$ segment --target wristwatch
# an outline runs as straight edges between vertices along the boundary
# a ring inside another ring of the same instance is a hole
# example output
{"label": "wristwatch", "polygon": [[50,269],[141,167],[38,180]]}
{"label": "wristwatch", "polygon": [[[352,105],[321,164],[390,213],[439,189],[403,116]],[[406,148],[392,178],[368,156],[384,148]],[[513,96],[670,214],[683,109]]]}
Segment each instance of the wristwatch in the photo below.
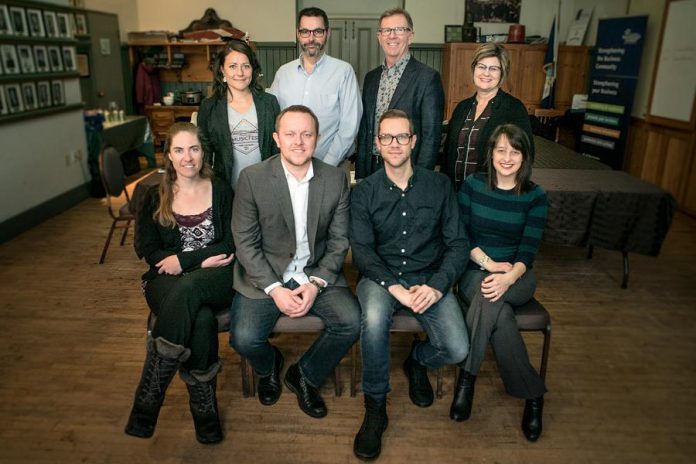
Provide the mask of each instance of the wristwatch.
{"label": "wristwatch", "polygon": [[318,290],[318,294],[321,294],[324,290],[324,286],[321,285],[318,281],[314,279],[310,279],[310,283],[312,283]]}

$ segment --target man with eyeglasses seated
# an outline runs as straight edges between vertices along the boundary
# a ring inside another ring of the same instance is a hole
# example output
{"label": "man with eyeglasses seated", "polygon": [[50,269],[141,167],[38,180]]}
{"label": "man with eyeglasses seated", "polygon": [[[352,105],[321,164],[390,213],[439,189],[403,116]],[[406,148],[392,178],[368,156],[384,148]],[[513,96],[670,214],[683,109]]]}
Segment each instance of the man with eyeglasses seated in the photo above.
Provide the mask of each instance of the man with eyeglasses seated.
{"label": "man with eyeglasses seated", "polygon": [[385,54],[384,64],[368,73],[365,77],[362,96],[364,112],[360,124],[356,165],[356,179],[367,177],[381,167],[382,163],[374,137],[378,128],[377,124],[382,114],[389,109],[398,109],[406,112],[413,122],[415,130],[419,137],[412,154],[412,163],[432,170],[436,163],[440,146],[442,122],[444,106],[444,94],[439,73],[411,56],[409,50],[414,34],[412,18],[406,10],[399,8],[384,11],[380,18],[377,38]]}
{"label": "man with eyeglasses seated", "polygon": [[409,384],[409,395],[413,403],[420,407],[429,407],[433,401],[433,390],[427,375],[427,368],[435,369],[464,360],[468,353],[468,335],[460,307],[450,288],[468,264],[469,244],[451,183],[445,175],[412,164],[411,157],[418,138],[413,132],[413,124],[402,110],[388,110],[380,117],[378,135],[374,138],[384,161],[384,167],[357,184],[351,196],[350,242],[353,262],[363,276],[356,287],[361,309],[361,346],[366,414],[363,423],[354,440],[354,452],[358,458],[368,460],[377,458],[381,450],[381,437],[387,426],[386,398],[389,391],[390,330],[393,313],[398,310],[410,311],[428,335],[427,341],[414,341],[409,355],[403,365]]}
{"label": "man with eyeglasses seated", "polygon": [[299,58],[283,65],[277,71],[273,82],[268,91],[277,97],[281,110],[293,105],[305,105],[313,111],[319,120],[321,129],[314,157],[332,165],[337,166],[354,151],[354,143],[362,113],[362,107],[356,75],[350,64],[325,54],[324,50],[330,35],[329,21],[325,11],[315,7],[308,7],[298,13],[297,36],[302,52]]}

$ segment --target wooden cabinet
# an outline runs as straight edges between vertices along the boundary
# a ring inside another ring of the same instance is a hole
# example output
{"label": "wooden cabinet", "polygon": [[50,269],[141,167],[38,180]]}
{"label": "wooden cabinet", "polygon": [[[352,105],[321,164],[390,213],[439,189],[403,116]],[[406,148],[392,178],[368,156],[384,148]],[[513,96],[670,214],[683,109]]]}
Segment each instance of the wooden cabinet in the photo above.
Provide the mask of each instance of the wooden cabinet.
{"label": "wooden cabinet", "polygon": [[198,106],[171,106],[149,105],[145,107],[146,114],[149,120],[153,134],[154,145],[158,145],[166,140],[167,134],[171,125],[178,121],[186,121],[190,120],[192,114],[198,110]]}
{"label": "wooden cabinet", "polygon": [[[511,65],[510,72],[502,88],[521,100],[531,114],[535,109],[539,108],[545,80],[544,61],[547,45],[503,44],[510,55]],[[470,66],[474,52],[482,44],[474,43],[448,43],[444,45],[442,75],[445,94],[445,118],[449,119],[454,109],[459,102],[475,93]],[[590,50],[586,47],[573,47],[559,46],[558,71],[555,97],[557,109],[566,109],[570,107],[573,93],[585,93]]]}

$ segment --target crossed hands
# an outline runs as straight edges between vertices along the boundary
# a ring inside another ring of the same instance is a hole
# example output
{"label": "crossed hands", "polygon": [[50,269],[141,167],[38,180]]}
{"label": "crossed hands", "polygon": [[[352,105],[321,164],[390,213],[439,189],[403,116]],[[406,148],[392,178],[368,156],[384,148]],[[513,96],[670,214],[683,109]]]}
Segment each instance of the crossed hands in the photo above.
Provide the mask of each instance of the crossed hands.
{"label": "crossed hands", "polygon": [[300,285],[297,289],[291,290],[281,286],[271,290],[270,295],[281,312],[291,318],[298,318],[306,315],[309,310],[312,306],[319,292],[318,288],[310,282]]}
{"label": "crossed hands", "polygon": [[434,304],[438,302],[442,298],[443,294],[438,290],[427,285],[415,285],[407,289],[400,284],[396,284],[389,287],[389,292],[404,306],[410,309],[415,313],[422,314]]}

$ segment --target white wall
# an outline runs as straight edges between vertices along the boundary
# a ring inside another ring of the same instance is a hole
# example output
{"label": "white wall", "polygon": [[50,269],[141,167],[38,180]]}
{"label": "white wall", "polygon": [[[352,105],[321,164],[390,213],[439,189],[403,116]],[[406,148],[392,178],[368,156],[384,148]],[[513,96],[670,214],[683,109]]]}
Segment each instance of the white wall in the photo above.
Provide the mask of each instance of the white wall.
{"label": "white wall", "polygon": [[130,31],[137,31],[142,30],[139,25],[137,4],[138,0],[85,0],[85,7],[86,9],[116,14],[118,17],[120,38],[123,43],[127,42],[127,33]]}

